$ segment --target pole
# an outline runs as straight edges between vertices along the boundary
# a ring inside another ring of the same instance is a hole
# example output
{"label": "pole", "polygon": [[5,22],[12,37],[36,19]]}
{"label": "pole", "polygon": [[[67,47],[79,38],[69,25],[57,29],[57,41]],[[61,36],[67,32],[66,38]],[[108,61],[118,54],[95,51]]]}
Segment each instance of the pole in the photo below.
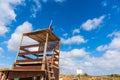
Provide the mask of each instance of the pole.
{"label": "pole", "polygon": [[51,25],[52,25],[53,21],[51,19],[49,26],[49,30]]}
{"label": "pole", "polygon": [[48,40],[48,32],[46,35],[46,40],[44,48],[43,59],[42,70],[45,70],[45,65],[46,53]]}

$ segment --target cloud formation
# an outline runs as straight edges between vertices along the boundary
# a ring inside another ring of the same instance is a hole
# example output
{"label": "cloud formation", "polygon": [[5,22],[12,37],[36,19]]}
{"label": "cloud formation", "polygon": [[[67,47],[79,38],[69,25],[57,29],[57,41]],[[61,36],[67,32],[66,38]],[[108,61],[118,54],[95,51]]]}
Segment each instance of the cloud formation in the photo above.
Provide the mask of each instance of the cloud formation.
{"label": "cloud formation", "polygon": [[61,38],[61,43],[66,44],[76,44],[85,43],[86,42],[84,38],[82,37],[84,36],[77,35],[75,36],[73,36],[67,39]]}
{"label": "cloud formation", "polygon": [[[34,0],[32,1],[36,4],[34,5],[32,5],[31,12],[32,10],[32,15],[30,15],[34,18],[36,18],[36,15],[38,11],[42,9],[42,6],[39,0]],[[42,0],[44,1],[46,0]]]}
{"label": "cloud formation", "polygon": [[113,33],[108,35],[108,37],[113,37],[112,41],[110,41],[112,42],[106,45],[101,45],[97,47],[98,52],[99,51],[101,51],[110,50],[108,49],[113,50],[119,50],[120,48],[120,32],[113,32]]}
{"label": "cloud formation", "polygon": [[22,33],[28,32],[32,31],[32,24],[27,21],[25,22],[21,25],[17,27],[15,31],[11,36],[11,37],[8,41],[8,45],[7,46],[8,50],[15,51],[17,51],[19,47],[21,38],[22,37]]}
{"label": "cloud formation", "polygon": [[73,30],[73,35],[77,33],[80,33],[80,29],[76,28]]}
{"label": "cloud formation", "polygon": [[16,16],[17,16],[14,10],[16,6],[22,3],[24,1],[20,0],[0,0],[0,35],[3,35],[10,30],[9,29],[7,26],[9,24],[14,20],[15,20]]}
{"label": "cloud formation", "polygon": [[89,19],[81,25],[82,28],[87,31],[91,31],[91,30],[95,29],[100,26],[100,24],[104,21],[102,20],[106,17],[104,16],[100,16],[99,18]]}
{"label": "cloud formation", "polygon": [[[105,69],[106,70],[114,73],[115,72],[120,72],[120,64],[117,63],[119,63],[120,55],[120,32],[119,31],[117,32],[113,32],[113,33],[108,35],[110,38],[113,37],[112,41],[108,44],[99,46],[98,45],[97,50],[101,52],[102,51],[104,51],[105,52],[102,57],[98,58],[94,58],[96,59],[92,61],[96,61],[94,62],[98,64],[96,65],[103,70]],[[97,63],[98,62],[100,63]]]}
{"label": "cloud formation", "polygon": [[[75,74],[77,68],[81,68],[83,71],[83,72],[94,75],[102,75],[114,73],[119,73],[120,71],[120,64],[117,63],[119,63],[120,55],[120,32],[113,32],[113,33],[108,35],[109,37],[113,37],[112,41],[108,44],[99,46],[97,49],[97,50],[102,51],[103,55],[96,57],[93,55],[92,54],[94,53],[86,51],[85,48],[77,49],[73,49],[69,51],[61,51],[61,57],[60,61],[61,73],[66,74]],[[68,67],[69,65],[70,67],[70,68]]]}
{"label": "cloud formation", "polygon": [[[88,55],[88,51],[87,53],[84,48],[80,48],[82,49],[74,49],[70,51],[61,51],[60,59],[60,63],[61,73],[64,74],[70,74],[71,72],[71,74],[75,73],[75,70],[79,67],[81,66],[77,64],[79,63],[77,62],[80,62],[80,59]],[[78,60],[78,58],[79,58],[79,59]],[[69,66],[71,67],[68,67]]]}

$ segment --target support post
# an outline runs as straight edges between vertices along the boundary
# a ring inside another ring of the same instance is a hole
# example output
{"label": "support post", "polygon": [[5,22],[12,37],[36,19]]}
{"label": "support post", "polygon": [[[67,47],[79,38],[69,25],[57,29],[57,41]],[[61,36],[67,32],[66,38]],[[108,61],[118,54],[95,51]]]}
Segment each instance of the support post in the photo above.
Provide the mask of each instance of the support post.
{"label": "support post", "polygon": [[17,58],[18,60],[18,55],[20,51],[20,47],[22,44],[23,38],[23,34],[20,42],[20,44],[19,49],[17,54],[15,62],[16,62]]}
{"label": "support post", "polygon": [[48,40],[48,32],[46,35],[46,40],[44,48],[43,59],[42,68],[40,69],[45,70],[45,65],[46,53]]}

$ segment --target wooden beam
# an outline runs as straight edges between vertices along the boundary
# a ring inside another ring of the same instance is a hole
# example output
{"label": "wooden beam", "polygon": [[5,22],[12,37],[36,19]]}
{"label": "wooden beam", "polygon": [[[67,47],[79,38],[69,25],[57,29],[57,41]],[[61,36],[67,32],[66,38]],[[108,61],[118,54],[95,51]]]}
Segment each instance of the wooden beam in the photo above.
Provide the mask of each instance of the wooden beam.
{"label": "wooden beam", "polygon": [[52,41],[58,40],[59,41],[60,40],[53,32],[48,29],[43,30],[35,31],[33,32],[25,33],[22,35],[30,37],[30,35],[34,35],[41,34],[39,35],[48,34],[46,33],[51,34],[49,35],[53,37]]}
{"label": "wooden beam", "polygon": [[41,42],[45,42],[43,40],[39,38],[34,35],[30,35],[28,36],[36,41]]}
{"label": "wooden beam", "polygon": [[33,59],[29,57],[24,55],[20,55],[19,57],[25,58],[30,60],[34,60]]}
{"label": "wooden beam", "polygon": [[[15,69],[11,71],[10,72],[8,78],[8,80],[14,80],[14,78],[19,78],[21,80],[21,78],[27,78],[23,80],[32,80],[31,78],[29,79],[29,77],[40,76],[44,76],[45,75],[45,71],[43,71],[39,68],[35,69],[35,66],[34,69],[29,68],[25,69]],[[36,79],[39,80],[41,79]],[[30,69],[31,69],[31,70],[30,71]]]}
{"label": "wooden beam", "polygon": [[59,52],[54,49],[54,52],[59,55],[60,52]]}
{"label": "wooden beam", "polygon": [[55,58],[52,60],[59,61],[59,58]]}
{"label": "wooden beam", "polygon": [[[47,47],[48,41],[48,37],[49,37],[47,32],[46,36],[46,40],[44,48],[43,58],[43,62],[45,62],[46,56]],[[42,70],[45,70],[45,64],[42,64]]]}
{"label": "wooden beam", "polygon": [[[29,54],[35,55],[37,55],[35,56],[42,54],[40,55],[44,54],[39,51],[35,51],[31,52],[30,53],[28,52],[22,52],[18,54],[18,56],[27,55],[31,55]],[[42,52],[43,52],[43,51],[42,50]]]}
{"label": "wooden beam", "polygon": [[[19,52],[18,56],[20,54],[26,55],[33,54],[39,54],[45,52],[42,50],[40,51],[36,51],[24,52]],[[47,48],[47,51],[50,51],[54,48]]]}
{"label": "wooden beam", "polygon": [[39,43],[41,44],[34,44],[30,45],[20,46],[20,49],[26,48],[35,47],[43,46],[44,48],[44,43]]}
{"label": "wooden beam", "polygon": [[41,39],[40,43],[41,42],[45,42],[45,39],[38,35],[33,35],[35,36],[39,39]]}
{"label": "wooden beam", "polygon": [[15,62],[18,58],[18,55],[20,51],[20,46],[22,45],[23,37],[24,37],[22,33],[22,37],[20,43],[19,49],[17,53],[16,59]]}
{"label": "wooden beam", "polygon": [[31,60],[19,60],[15,61],[19,63],[20,62],[29,62],[34,61],[34,62],[38,61],[42,61],[42,59],[35,59]]}
{"label": "wooden beam", "polygon": [[[19,49],[29,53],[31,51],[24,49],[26,48],[21,48]],[[18,55],[19,55],[19,54],[18,53]]]}
{"label": "wooden beam", "polygon": [[44,34],[40,35],[42,34],[37,34],[34,36],[38,36],[36,37],[43,39],[41,40],[45,41],[45,37]]}

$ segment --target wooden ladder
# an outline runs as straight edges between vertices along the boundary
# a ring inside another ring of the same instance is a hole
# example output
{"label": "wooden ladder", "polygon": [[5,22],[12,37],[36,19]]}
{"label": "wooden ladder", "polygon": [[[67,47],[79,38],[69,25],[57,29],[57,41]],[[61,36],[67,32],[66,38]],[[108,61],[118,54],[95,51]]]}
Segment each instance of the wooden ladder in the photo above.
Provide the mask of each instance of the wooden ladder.
{"label": "wooden ladder", "polygon": [[53,65],[50,61],[47,61],[47,70],[48,76],[48,80],[55,80],[54,72]]}

